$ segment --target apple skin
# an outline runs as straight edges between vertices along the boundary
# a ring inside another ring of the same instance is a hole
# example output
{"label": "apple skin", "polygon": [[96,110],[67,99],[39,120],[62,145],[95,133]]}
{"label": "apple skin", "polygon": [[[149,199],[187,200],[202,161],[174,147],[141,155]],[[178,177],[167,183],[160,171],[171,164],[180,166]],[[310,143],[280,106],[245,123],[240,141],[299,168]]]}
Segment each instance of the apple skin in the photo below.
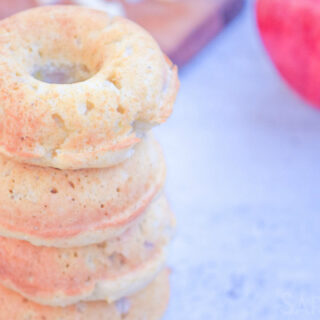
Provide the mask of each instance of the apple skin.
{"label": "apple skin", "polygon": [[267,50],[278,70],[283,77],[295,91],[318,108],[320,108],[320,0],[257,0],[256,5],[256,13],[259,30],[265,46]]}

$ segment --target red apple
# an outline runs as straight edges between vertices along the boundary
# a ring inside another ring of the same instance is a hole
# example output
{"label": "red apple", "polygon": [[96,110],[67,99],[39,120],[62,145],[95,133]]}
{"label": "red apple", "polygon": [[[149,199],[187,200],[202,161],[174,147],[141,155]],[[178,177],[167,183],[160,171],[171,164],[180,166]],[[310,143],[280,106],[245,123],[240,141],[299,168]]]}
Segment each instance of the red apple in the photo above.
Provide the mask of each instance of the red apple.
{"label": "red apple", "polygon": [[256,9],[258,25],[263,41],[267,50],[280,73],[293,88],[302,96],[316,106],[320,108],[320,0],[257,0]]}

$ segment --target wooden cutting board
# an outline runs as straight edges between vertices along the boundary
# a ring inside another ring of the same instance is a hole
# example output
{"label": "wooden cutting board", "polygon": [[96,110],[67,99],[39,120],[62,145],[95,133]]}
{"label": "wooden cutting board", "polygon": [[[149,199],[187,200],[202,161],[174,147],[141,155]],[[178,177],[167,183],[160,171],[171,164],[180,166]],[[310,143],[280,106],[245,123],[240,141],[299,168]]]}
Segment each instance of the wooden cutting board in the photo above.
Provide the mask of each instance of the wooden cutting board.
{"label": "wooden cutting board", "polygon": [[[241,9],[245,0],[143,0],[137,1],[115,0],[121,2],[124,6],[127,17],[138,23],[148,30],[155,38],[159,43],[164,52],[178,65],[181,66],[185,64],[197,53],[233,19]],[[18,0],[0,1],[0,18],[3,18],[14,13],[37,5],[37,0]],[[58,0],[55,2],[66,2],[71,3],[73,0]],[[89,5],[91,0],[88,0]]]}
{"label": "wooden cutting board", "polygon": [[126,10],[127,16],[149,30],[169,57],[177,64],[181,66],[186,63],[197,53],[233,19],[241,9],[245,0],[176,0],[166,1],[144,0],[137,3],[126,3],[126,1],[122,1]]}

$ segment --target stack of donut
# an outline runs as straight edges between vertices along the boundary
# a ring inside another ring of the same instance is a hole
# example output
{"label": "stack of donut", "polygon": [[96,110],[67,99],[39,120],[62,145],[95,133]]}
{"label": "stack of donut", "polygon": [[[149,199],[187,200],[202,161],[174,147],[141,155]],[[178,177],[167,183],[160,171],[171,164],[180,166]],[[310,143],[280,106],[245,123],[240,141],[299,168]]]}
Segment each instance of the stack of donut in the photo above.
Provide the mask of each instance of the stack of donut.
{"label": "stack of donut", "polygon": [[165,163],[159,146],[149,131],[155,125],[163,123],[171,113],[178,87],[177,70],[163,54],[153,39],[141,28],[126,19],[110,17],[105,13],[75,6],[38,7],[18,14],[0,22],[0,268],[0,320],[117,320],[160,319],[166,307],[169,293],[168,273],[164,267],[166,247],[174,228],[174,219],[162,190],[165,178]]}

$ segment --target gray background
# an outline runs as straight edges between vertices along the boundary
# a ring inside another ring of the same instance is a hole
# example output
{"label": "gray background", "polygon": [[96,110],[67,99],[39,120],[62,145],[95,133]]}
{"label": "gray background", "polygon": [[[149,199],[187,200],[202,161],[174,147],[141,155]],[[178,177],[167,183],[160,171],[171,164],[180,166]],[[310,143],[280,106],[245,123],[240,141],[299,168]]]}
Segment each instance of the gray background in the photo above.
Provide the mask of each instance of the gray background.
{"label": "gray background", "polygon": [[253,4],[249,2],[238,18],[190,64],[180,72],[181,88],[173,115],[167,123],[156,129],[156,133],[164,148],[168,167],[167,192],[178,221],[177,235],[170,249],[169,263],[172,269],[172,296],[165,320],[258,319],[320,319],[320,260],[319,256],[320,202],[320,112],[310,107],[294,94],[279,77],[264,51],[257,32],[253,12]]}

